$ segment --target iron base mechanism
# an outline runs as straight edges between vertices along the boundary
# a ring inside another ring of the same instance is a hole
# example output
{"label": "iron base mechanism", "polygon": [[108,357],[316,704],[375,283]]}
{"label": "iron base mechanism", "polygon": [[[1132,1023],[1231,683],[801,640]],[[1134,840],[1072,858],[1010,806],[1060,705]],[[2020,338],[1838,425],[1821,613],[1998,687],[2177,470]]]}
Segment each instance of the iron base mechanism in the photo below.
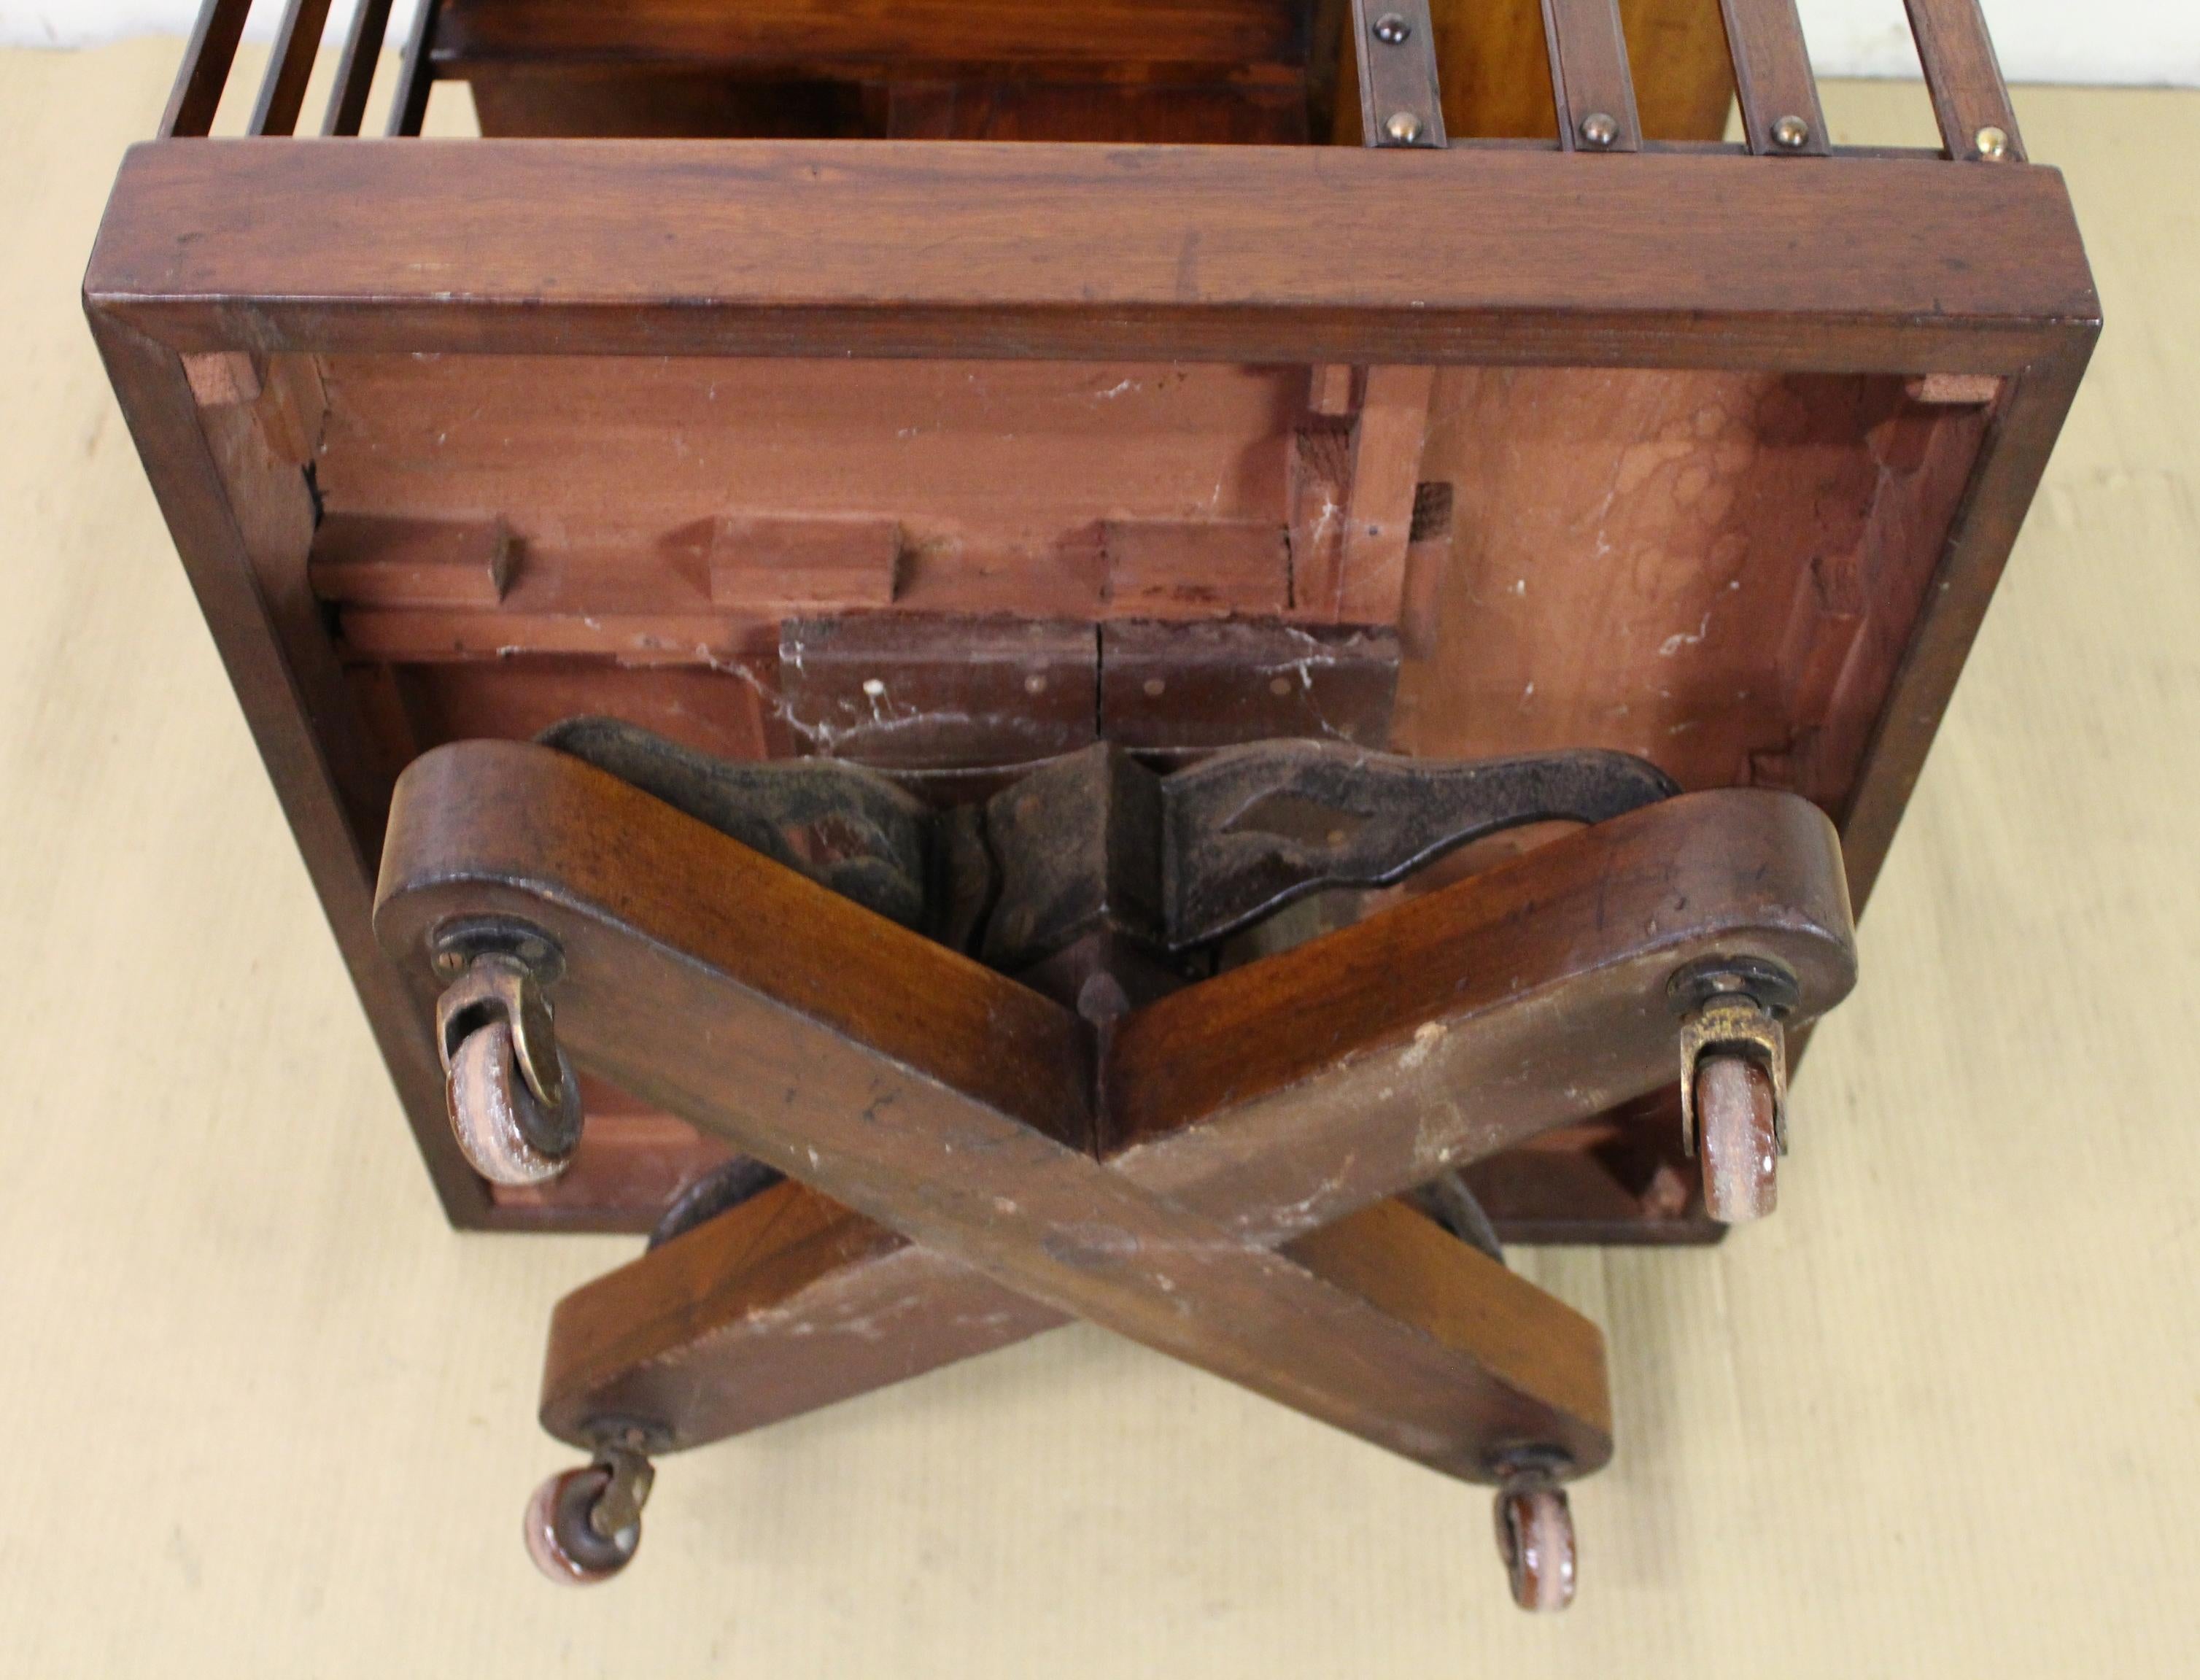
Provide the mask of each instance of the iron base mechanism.
{"label": "iron base mechanism", "polygon": [[1022,974],[1095,934],[1113,934],[1172,966],[1193,965],[1223,939],[1323,888],[1386,887],[1466,844],[1505,830],[1551,820],[1596,823],[1677,793],[1677,785],[1652,764],[1622,752],[1583,750],[1461,764],[1398,757],[1321,741],[1278,740],[1224,750],[1190,767],[1163,774],[1107,742],[1027,770],[981,802],[934,810],[889,774],[826,758],[734,764],[614,720],[589,717],[560,723],[540,737],[872,910],[1008,974]]}

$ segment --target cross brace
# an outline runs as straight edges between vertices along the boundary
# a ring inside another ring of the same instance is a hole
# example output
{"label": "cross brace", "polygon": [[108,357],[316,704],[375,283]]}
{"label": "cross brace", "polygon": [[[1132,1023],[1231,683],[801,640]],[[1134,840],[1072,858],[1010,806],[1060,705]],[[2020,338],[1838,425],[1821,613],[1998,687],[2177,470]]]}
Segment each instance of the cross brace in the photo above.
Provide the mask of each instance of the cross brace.
{"label": "cross brace", "polygon": [[1500,1480],[1509,1454],[1533,1449],[1577,1474],[1606,1461],[1611,1437],[1600,1339],[1593,1326],[1389,1197],[1455,1167],[1667,1082],[1676,1051],[1664,988],[1672,972],[1714,954],[1770,960],[1797,977],[1804,1020],[1835,1004],[1853,981],[1853,951],[1837,844],[1823,815],[1788,795],[1721,791],[1652,805],[1301,948],[1169,996],[1097,1035],[1068,1010],[838,897],[609,776],[541,746],[474,741],[427,754],[400,781],[384,852],[377,930],[425,985],[428,941],[450,919],[496,914],[536,927],[561,951],[558,1031],[579,1062],[799,1179],[570,1297],[553,1332],[544,1420],[568,1438],[593,1438],[608,1417],[644,1424],[658,1449],[699,1444],[1081,1315],[1457,1478]]}

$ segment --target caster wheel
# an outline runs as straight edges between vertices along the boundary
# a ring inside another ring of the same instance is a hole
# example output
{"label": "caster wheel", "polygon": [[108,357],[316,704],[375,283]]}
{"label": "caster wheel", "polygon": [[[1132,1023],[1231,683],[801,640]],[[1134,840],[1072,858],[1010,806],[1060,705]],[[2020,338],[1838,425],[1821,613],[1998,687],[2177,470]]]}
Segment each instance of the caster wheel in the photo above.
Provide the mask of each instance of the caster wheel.
{"label": "caster wheel", "polygon": [[470,1032],[450,1060],[447,1082],[447,1106],[454,1136],[470,1164],[490,1182],[508,1185],[536,1185],[558,1176],[570,1162],[579,1140],[582,1116],[576,1079],[561,1051],[558,1053],[561,1100],[554,1111],[536,1097],[518,1068],[510,1026],[498,1018]]}
{"label": "caster wheel", "polygon": [[1754,1062],[1732,1055],[1707,1057],[1698,1066],[1694,1096],[1706,1208],[1711,1218],[1726,1225],[1741,1224],[1771,1214],[1776,1204],[1776,1094],[1771,1076]]}
{"label": "caster wheel", "polygon": [[1576,1582],[1575,1546],[1569,1501],[1563,1490],[1547,1486],[1501,1490],[1495,1501],[1495,1516],[1499,1550],[1507,1567],[1512,1599],[1522,1609],[1541,1613],[1562,1611],[1572,1601]]}
{"label": "caster wheel", "polygon": [[607,1580],[624,1569],[638,1548],[641,1530],[639,1517],[608,1538],[596,1532],[590,1517],[611,1481],[611,1472],[601,1466],[591,1466],[553,1475],[536,1490],[525,1509],[524,1536],[530,1558],[547,1578],[563,1585],[590,1585]]}

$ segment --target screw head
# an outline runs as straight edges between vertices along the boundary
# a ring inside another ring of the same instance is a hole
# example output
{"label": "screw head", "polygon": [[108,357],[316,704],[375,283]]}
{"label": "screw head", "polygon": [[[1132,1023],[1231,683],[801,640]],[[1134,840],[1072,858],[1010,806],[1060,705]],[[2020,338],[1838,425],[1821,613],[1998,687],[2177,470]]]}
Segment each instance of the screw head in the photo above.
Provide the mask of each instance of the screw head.
{"label": "screw head", "polygon": [[1584,116],[1579,126],[1579,137],[1585,145],[1596,149],[1608,149],[1615,143],[1620,135],[1617,120],[1606,112],[1592,112]]}
{"label": "screw head", "polygon": [[1811,126],[1805,120],[1798,115],[1788,114],[1778,118],[1772,126],[1770,132],[1775,144],[1785,150],[1799,150],[1809,143],[1811,137]]}
{"label": "screw head", "polygon": [[1385,132],[1393,142],[1401,144],[1411,144],[1419,138],[1422,131],[1421,120],[1411,111],[1399,111],[1390,115],[1385,125]]}
{"label": "screw head", "polygon": [[1378,40],[1386,44],[1395,45],[1403,44],[1411,35],[1410,25],[1405,18],[1396,13],[1388,13],[1380,16],[1372,26],[1372,32]]}
{"label": "screw head", "polygon": [[1997,126],[1989,125],[1980,129],[1975,138],[1975,143],[1981,157],[1983,161],[1996,161],[2005,160],[2010,151],[2010,138],[2006,131]]}

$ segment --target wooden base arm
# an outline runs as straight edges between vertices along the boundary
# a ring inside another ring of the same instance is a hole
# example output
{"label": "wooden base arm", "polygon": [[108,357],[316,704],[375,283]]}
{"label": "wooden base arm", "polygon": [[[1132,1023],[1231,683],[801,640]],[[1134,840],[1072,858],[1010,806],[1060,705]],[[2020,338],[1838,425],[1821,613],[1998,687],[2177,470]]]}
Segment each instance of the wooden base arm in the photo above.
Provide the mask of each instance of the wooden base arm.
{"label": "wooden base arm", "polygon": [[[1185,992],[1123,1023],[1105,1068],[1106,1116],[1094,1115],[1082,1029],[1051,1003],[856,909],[610,778],[538,747],[475,742],[429,754],[400,783],[385,852],[377,928],[389,950],[424,975],[426,936],[447,916],[494,913],[527,919],[559,940],[568,966],[556,994],[561,1035],[584,1063],[922,1243],[923,1261],[826,1220],[788,1244],[769,1242],[770,1198],[681,1239],[623,1273],[680,1272],[673,1293],[560,1319],[557,1358],[579,1395],[645,1365],[682,1389],[649,1409],[696,1408],[676,1432],[692,1443],[1035,1330],[1029,1308],[954,1278],[955,1261],[1026,1301],[1088,1317],[1450,1473],[1483,1478],[1507,1445],[1559,1446],[1585,1470],[1609,1455],[1600,1343],[1593,1328],[1405,1209],[1379,1209],[1313,1244],[1318,1270],[1268,1246],[1489,1150],[1660,1083],[1675,1054],[1662,984],[1673,968],[1713,952],[1773,957],[1799,975],[1808,1014],[1836,1002],[1853,977],[1837,849],[1823,817],[1782,795],[1714,793],[1653,807],[1370,921],[1309,948]],[[786,1363],[779,1399],[746,1407],[701,1396],[760,1388],[725,1369],[815,1312],[807,1341],[863,1345]],[[884,1314],[869,1306],[874,1267],[942,1275],[948,1325],[886,1345],[933,1316],[925,1291],[904,1290]]]}
{"label": "wooden base arm", "polygon": [[[605,1418],[647,1418],[669,1432],[664,1451],[708,1444],[1009,1345],[1068,1319],[796,1184],[787,1183],[565,1296],[552,1319],[540,1415],[548,1433],[581,1446]],[[1458,1361],[1457,1381],[1470,1388],[1494,1367],[1543,1391],[1562,1394],[1609,1435],[1602,1338],[1594,1325],[1454,1238],[1407,1203],[1390,1200],[1341,1220],[1284,1250],[1304,1268],[1418,1332]]]}
{"label": "wooden base arm", "polygon": [[[1517,863],[1410,906],[1380,934],[1419,955],[1448,951],[1451,984],[1481,998],[1480,1028],[1521,1068],[1545,1060],[1559,1078],[1510,1081],[1501,1112],[1472,1105],[1489,1136],[1427,1133],[1442,1150],[1422,1176],[1516,1144],[1535,1131],[1589,1115],[1671,1077],[1674,1027],[1658,996],[1664,972],[1697,954],[1778,937],[1788,958],[1801,962],[1822,936],[1826,965],[1805,995],[1811,1012],[1836,1002],[1850,983],[1840,870],[1813,813],[1776,795],[1687,800],[1642,814],[1638,822],[1688,853],[1653,864],[1651,840],[1615,822],[1547,846]],[[706,1225],[565,1297],[554,1315],[543,1387],[542,1422],[553,1434],[580,1443],[594,1418],[636,1414],[669,1420],[682,1446],[723,1438],[1016,1342],[1062,1318],[796,1185]],[[1211,1183],[1184,1178],[1179,1194],[1270,1236],[1336,1212],[1349,1198],[1342,1165],[1309,1186],[1295,1175],[1264,1203],[1231,1168],[1258,1151],[1208,1150],[1208,1139],[1141,1135],[1110,1162],[1125,1174],[1180,1173],[1178,1161],[1220,1162]],[[1332,1226],[1285,1246],[1297,1262],[1344,1288],[1368,1277],[1348,1226]],[[1322,941],[1298,961],[1302,986],[1325,986],[1332,964],[1368,944],[1373,922]],[[1576,1015],[1584,999],[1615,985],[1636,988],[1618,1011]],[[1725,887],[1698,875],[1722,851],[1739,871]],[[1434,1118],[1456,1127],[1467,1092],[1460,1086]],[[1302,1061],[1318,1063],[1326,1045],[1310,1036]],[[1278,1112],[1255,1101],[1238,1105],[1243,1117]],[[1236,980],[1207,1006],[1229,1010]],[[1263,980],[1284,958],[1245,973]]]}

